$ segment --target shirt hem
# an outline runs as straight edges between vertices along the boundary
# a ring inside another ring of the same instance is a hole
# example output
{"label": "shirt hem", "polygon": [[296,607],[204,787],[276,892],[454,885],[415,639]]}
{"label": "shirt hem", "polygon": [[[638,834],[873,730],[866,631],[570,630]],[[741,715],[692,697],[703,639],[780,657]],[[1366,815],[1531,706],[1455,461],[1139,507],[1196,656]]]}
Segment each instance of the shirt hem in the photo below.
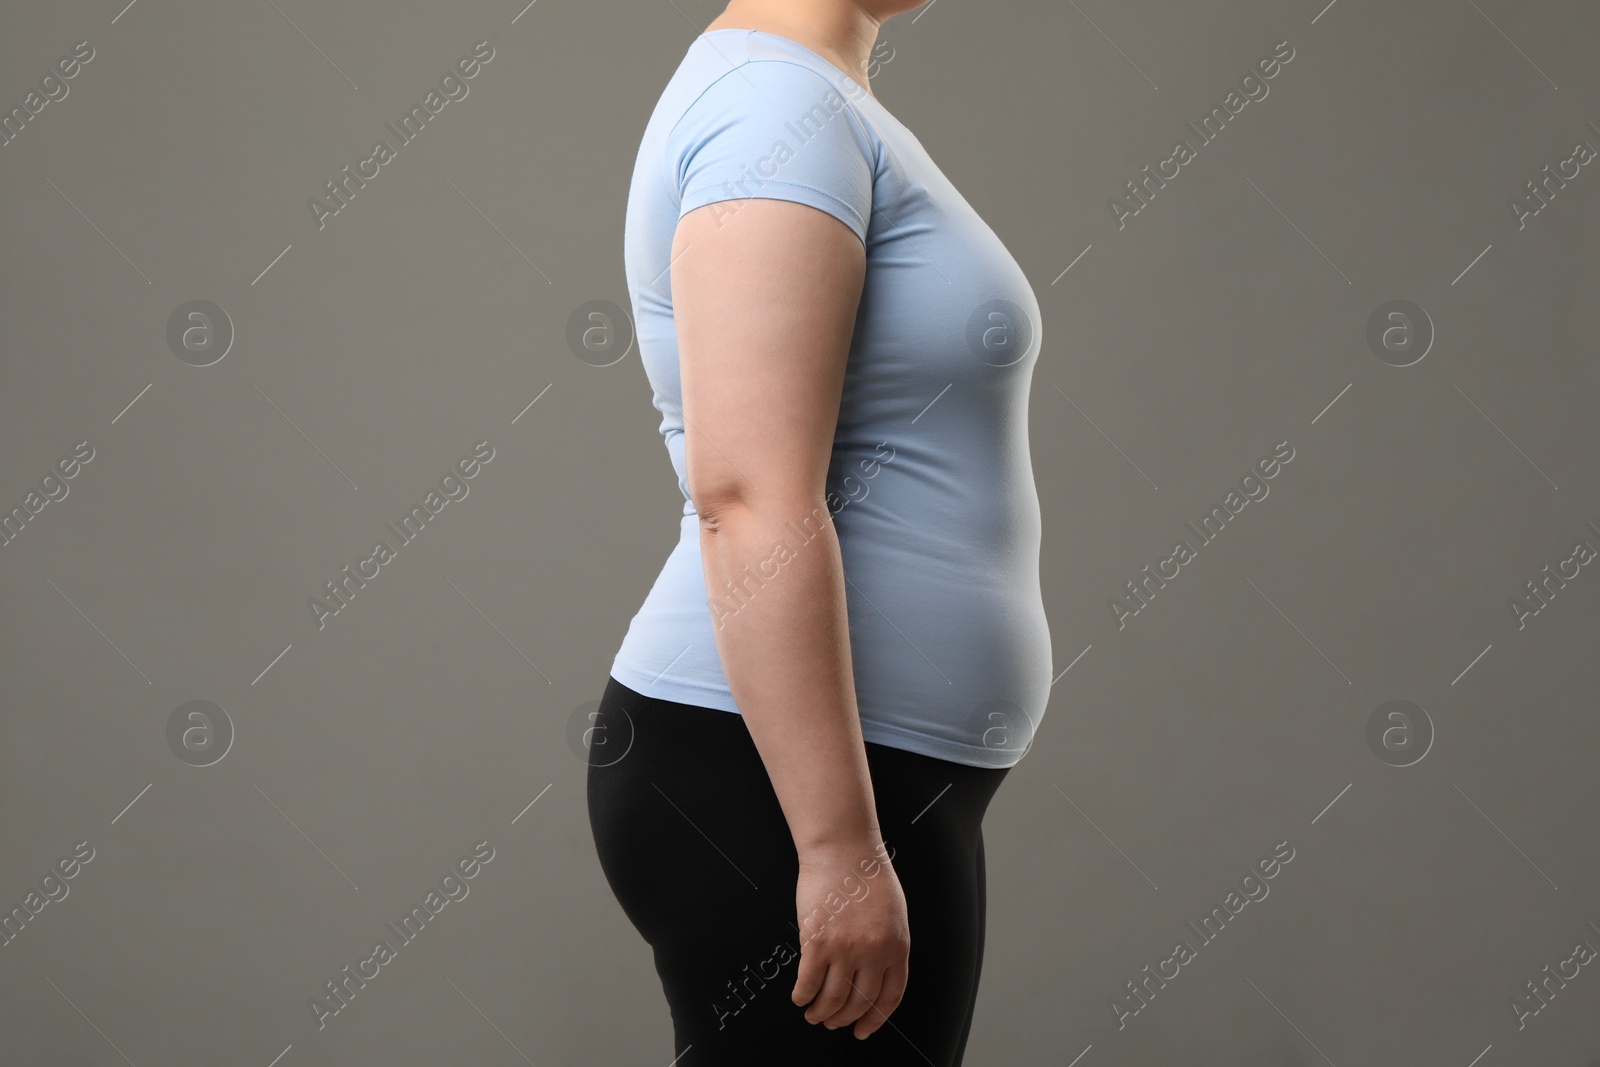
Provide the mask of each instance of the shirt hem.
{"label": "shirt hem", "polygon": [[[964,765],[990,769],[1005,769],[1015,766],[1028,751],[998,749],[959,742],[863,718],[860,723],[864,741]],[[739,714],[738,706],[727,688],[659,675],[651,676],[617,657],[612,664],[609,674],[632,690],[648,697]]]}
{"label": "shirt hem", "polygon": [[652,675],[634,667],[617,657],[612,663],[610,674],[629,688],[643,695],[657,699],[715,709],[737,714],[738,709],[730,691],[723,687],[715,687],[662,675]]}
{"label": "shirt hem", "polygon": [[870,720],[861,720],[863,740],[963,765],[989,769],[1005,769],[1015,766],[1026,752],[996,749],[949,740]]}

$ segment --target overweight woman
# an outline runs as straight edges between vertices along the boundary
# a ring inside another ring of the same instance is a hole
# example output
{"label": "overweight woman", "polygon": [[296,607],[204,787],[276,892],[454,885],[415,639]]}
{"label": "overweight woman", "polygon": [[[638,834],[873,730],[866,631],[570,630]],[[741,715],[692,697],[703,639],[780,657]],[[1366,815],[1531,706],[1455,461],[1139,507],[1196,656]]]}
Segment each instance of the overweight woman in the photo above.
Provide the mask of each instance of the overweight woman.
{"label": "overweight woman", "polygon": [[686,51],[643,131],[627,205],[623,259],[643,362],[684,503],[678,540],[616,653],[591,735],[586,791],[600,865],[624,912],[650,946],[675,1027],[675,1065],[959,1065],[979,988],[985,913],[982,816],[1007,772],[1024,756],[1046,707],[1052,656],[1039,583],[1040,516],[1028,448],[1027,402],[1042,331],[1037,302],[1021,269],[912,133],[873,95],[867,73],[883,20],[918,5],[907,0],[733,0]]}

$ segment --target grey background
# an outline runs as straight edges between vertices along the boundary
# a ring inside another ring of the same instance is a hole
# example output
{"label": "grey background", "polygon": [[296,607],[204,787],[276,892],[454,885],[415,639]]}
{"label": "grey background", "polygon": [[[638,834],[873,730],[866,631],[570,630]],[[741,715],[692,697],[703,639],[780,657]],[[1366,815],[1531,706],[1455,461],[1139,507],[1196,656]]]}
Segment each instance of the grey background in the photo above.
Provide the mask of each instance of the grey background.
{"label": "grey background", "polygon": [[[96,56],[0,155],[4,199],[0,501],[9,510],[82,439],[96,455],[0,554],[4,733],[0,748],[0,904],[8,912],[81,840],[96,854],[0,955],[0,1060],[8,1064],[668,1064],[671,1026],[647,949],[614,903],[595,860],[568,719],[601,692],[612,653],[676,536],[680,502],[636,352],[607,368],[579,360],[564,339],[572,310],[593,299],[625,304],[620,233],[634,150],[657,95],[716,2],[351,4],[118,0],[5,6],[0,101],[8,111],[81,39]],[[1600,177],[1591,163],[1521,229],[1507,203],[1580,140],[1600,147],[1594,8],[1574,0],[1175,4],[941,2],[889,21],[876,88],[1024,265],[1046,316],[1030,415],[1057,683],[1037,740],[990,808],[988,950],[968,1064],[1587,1065],[1600,1058],[1600,976],[1590,964],[1520,1029],[1509,1000],[1582,941],[1600,947],[1596,670],[1600,572],[1587,565],[1522,629],[1508,603],[1600,526],[1594,296]],[[482,39],[496,51],[470,86],[320,231],[306,205]],[[307,1004],[482,839],[496,854],[412,944],[321,1030]],[[485,438],[496,458],[322,630],[305,604]],[[1124,629],[1108,604],[1283,439],[1296,458]],[[1121,231],[1107,204],[1284,39],[1296,58]],[[1120,1030],[1110,1004],[1282,840],[1296,851],[1270,888]],[[1368,317],[1393,298],[1421,305],[1438,334],[1420,363],[1392,367],[1366,345]],[[196,298],[221,305],[237,333],[220,363],[192,367],[166,344],[167,317]],[[1436,733],[1422,761],[1396,768],[1367,744],[1368,718],[1395,698],[1420,705]],[[167,741],[173,709],[196,698],[220,705],[237,733],[222,760],[193,767]],[[708,851],[706,921],[714,921],[720,860]]]}

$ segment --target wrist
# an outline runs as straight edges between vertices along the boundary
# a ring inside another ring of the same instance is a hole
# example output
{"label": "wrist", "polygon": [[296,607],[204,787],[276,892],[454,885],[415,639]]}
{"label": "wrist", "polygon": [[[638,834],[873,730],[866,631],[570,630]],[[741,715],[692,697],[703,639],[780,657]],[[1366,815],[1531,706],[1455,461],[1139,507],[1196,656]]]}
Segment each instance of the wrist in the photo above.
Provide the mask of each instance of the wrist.
{"label": "wrist", "polygon": [[889,864],[893,856],[882,837],[878,827],[874,826],[868,832],[830,838],[796,847],[801,868],[859,868],[874,874],[876,866]]}

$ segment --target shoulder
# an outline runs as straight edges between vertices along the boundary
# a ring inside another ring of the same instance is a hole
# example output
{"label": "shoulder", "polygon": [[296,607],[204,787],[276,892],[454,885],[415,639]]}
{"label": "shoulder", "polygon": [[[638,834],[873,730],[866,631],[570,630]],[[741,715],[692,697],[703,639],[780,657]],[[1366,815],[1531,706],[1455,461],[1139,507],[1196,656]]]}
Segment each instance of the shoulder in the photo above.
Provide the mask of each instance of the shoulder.
{"label": "shoulder", "polygon": [[669,140],[683,136],[687,131],[725,128],[731,123],[745,121],[780,127],[786,122],[796,123],[821,111],[829,115],[849,113],[850,123],[864,139],[872,140],[871,131],[851,101],[863,92],[857,84],[836,70],[826,74],[813,63],[751,41],[734,47],[725,42],[709,45],[697,58],[702,69],[697,88],[685,93],[680,111],[668,133]]}

